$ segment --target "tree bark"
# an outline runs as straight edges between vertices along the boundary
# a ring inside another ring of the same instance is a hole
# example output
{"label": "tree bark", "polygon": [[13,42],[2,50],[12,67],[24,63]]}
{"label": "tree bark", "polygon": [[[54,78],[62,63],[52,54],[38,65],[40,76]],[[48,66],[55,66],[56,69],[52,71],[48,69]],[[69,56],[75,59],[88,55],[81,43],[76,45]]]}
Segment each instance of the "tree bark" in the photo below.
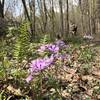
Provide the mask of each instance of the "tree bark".
{"label": "tree bark", "polygon": [[63,9],[62,4],[62,0],[59,0],[60,13],[60,18],[61,26],[60,24],[61,32],[61,37],[65,36],[63,35],[64,33],[64,29],[63,18]]}
{"label": "tree bark", "polygon": [[80,16],[81,14],[81,21],[82,33],[85,33],[85,29],[84,31],[85,28],[84,25],[83,21],[84,23],[83,19],[84,20],[83,12],[82,1],[83,0],[79,0],[80,14],[81,12]]}
{"label": "tree bark", "polygon": [[5,0],[1,0],[3,1],[0,0],[0,16],[2,18],[4,18],[4,6]]}
{"label": "tree bark", "polygon": [[65,36],[66,38],[69,34],[69,7],[68,0],[66,0],[67,9],[66,10],[66,17],[67,29],[65,34],[67,35]]}
{"label": "tree bark", "polygon": [[97,13],[97,23],[98,29],[98,33],[100,33],[100,0],[96,0]]}
{"label": "tree bark", "polygon": [[32,21],[29,15],[29,14],[26,4],[25,0],[22,0],[23,5],[25,12],[27,16],[27,18],[30,23],[31,36],[29,37],[32,39],[30,39],[32,42],[34,37],[35,39],[34,35],[34,33],[33,29],[34,31],[32,23],[31,21]]}
{"label": "tree bark", "polygon": [[89,7],[90,9],[89,4],[89,0],[86,0],[87,5],[87,9],[88,15],[87,14],[88,20],[89,30],[89,34],[92,35],[91,26],[91,19],[90,15],[90,11]]}
{"label": "tree bark", "polygon": [[43,30],[44,28],[44,33],[48,32],[47,31],[47,10],[45,0],[43,0],[44,12],[44,26]]}
{"label": "tree bark", "polygon": [[53,40],[55,36],[55,29],[54,18],[55,14],[54,9],[54,2],[55,1],[51,0],[51,20],[52,26],[51,39]]}
{"label": "tree bark", "polygon": [[29,1],[30,12],[30,16],[32,27],[33,32],[32,33],[32,38],[36,37],[35,36],[35,0],[30,0],[32,1]]}
{"label": "tree bark", "polygon": [[30,18],[29,14],[27,9],[25,0],[22,0],[23,6],[26,14],[29,21],[30,22],[31,21]]}

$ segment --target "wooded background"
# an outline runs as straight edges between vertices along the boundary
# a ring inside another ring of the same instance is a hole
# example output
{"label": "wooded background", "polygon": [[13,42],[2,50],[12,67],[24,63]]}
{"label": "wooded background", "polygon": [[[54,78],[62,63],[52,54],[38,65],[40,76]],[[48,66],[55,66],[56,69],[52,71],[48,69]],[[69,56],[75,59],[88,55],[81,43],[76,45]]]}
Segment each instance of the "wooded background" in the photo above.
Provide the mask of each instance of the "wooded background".
{"label": "wooded background", "polygon": [[[4,23],[5,21],[6,23],[6,24],[11,26],[18,27],[24,20],[30,22],[30,34],[32,38],[35,38],[36,35],[46,34],[50,34],[51,39],[52,38],[59,34],[63,37],[67,37],[70,33],[71,35],[71,24],[76,24],[78,29],[77,34],[78,35],[83,35],[88,34],[90,35],[95,34],[99,34],[100,32],[100,0],[0,0],[0,29],[1,31],[2,27],[6,27]],[[0,34],[5,34],[1,32],[0,30]]]}

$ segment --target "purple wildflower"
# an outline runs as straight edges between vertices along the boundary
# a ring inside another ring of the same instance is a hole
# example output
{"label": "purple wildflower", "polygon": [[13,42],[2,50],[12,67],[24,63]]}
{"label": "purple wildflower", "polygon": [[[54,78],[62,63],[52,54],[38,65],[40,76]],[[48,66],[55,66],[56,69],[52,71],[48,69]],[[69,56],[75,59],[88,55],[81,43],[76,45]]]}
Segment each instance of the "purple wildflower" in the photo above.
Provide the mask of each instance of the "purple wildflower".
{"label": "purple wildflower", "polygon": [[64,42],[61,40],[56,41],[54,44],[48,44],[40,46],[40,48],[36,51],[43,52],[46,50],[48,50],[52,52],[53,54],[52,53],[50,57],[44,57],[43,59],[41,58],[36,59],[32,61],[31,60],[29,71],[30,75],[26,78],[26,81],[29,82],[32,78],[33,73],[39,72],[40,71],[46,68],[53,63],[55,58],[58,59],[56,58],[65,59],[66,57],[66,55],[62,54],[58,54],[59,48],[61,46],[65,47],[66,46]]}
{"label": "purple wildflower", "polygon": [[45,66],[48,66],[52,64],[54,59],[53,55],[49,56],[51,57],[46,57],[44,58]]}
{"label": "purple wildflower", "polygon": [[46,50],[46,46],[44,45],[40,46],[40,48],[36,51],[43,52]]}
{"label": "purple wildflower", "polygon": [[32,75],[35,71],[36,72],[40,71],[44,69],[53,63],[54,58],[52,54],[50,57],[46,57],[42,59],[43,58],[41,58],[31,61],[30,68],[29,67],[30,74],[26,79],[27,83],[28,82],[32,79]]}
{"label": "purple wildflower", "polygon": [[48,46],[48,50],[52,51],[53,52],[58,52],[59,51],[59,47],[56,45],[52,44]]}
{"label": "purple wildflower", "polygon": [[48,50],[48,47],[52,44],[45,44],[41,46],[40,47],[37,51],[42,52],[44,52],[47,48]]}
{"label": "purple wildflower", "polygon": [[30,71],[31,73],[40,71],[48,66],[52,63],[54,59],[53,60],[53,56],[49,57],[46,57],[42,59],[42,58],[37,59],[32,61],[30,65]]}
{"label": "purple wildflower", "polygon": [[29,83],[29,81],[33,80],[32,79],[32,75],[31,74],[26,78],[26,82]]}
{"label": "purple wildflower", "polygon": [[44,69],[45,65],[44,61],[42,60],[44,59],[38,58],[40,59],[33,60],[30,65],[30,72],[32,73],[33,72],[37,72],[43,69]]}
{"label": "purple wildflower", "polygon": [[36,51],[43,52],[46,50],[46,49],[50,51],[55,52],[59,51],[59,46],[52,44],[48,44],[40,46],[40,48]]}
{"label": "purple wildflower", "polygon": [[58,40],[54,43],[58,46],[59,46],[63,47],[66,46],[64,42],[62,40]]}

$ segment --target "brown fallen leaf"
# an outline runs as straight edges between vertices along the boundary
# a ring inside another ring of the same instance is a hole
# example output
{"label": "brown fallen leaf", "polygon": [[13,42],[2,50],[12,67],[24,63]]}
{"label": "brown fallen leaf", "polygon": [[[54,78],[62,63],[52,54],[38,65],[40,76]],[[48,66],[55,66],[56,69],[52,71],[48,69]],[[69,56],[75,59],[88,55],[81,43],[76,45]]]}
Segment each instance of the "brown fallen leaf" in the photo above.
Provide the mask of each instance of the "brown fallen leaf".
{"label": "brown fallen leaf", "polygon": [[85,80],[92,81],[93,80],[93,76],[87,75],[83,76],[82,75],[82,80],[85,81]]}
{"label": "brown fallen leaf", "polygon": [[71,95],[65,90],[63,90],[61,94],[62,94],[63,97],[66,97]]}
{"label": "brown fallen leaf", "polygon": [[10,84],[7,88],[7,90],[16,95],[22,95],[22,94],[20,89],[16,89],[11,85]]}
{"label": "brown fallen leaf", "polygon": [[80,85],[79,88],[82,92],[87,91],[87,88],[84,86]]}
{"label": "brown fallen leaf", "polygon": [[66,74],[65,79],[66,80],[71,82],[72,80],[73,75],[71,74]]}
{"label": "brown fallen leaf", "polygon": [[76,69],[68,68],[67,68],[66,72],[70,74],[74,74],[73,75],[76,73]]}
{"label": "brown fallen leaf", "polygon": [[99,78],[100,78],[100,70],[96,71],[94,71],[91,73]]}
{"label": "brown fallen leaf", "polygon": [[97,96],[98,100],[100,100],[100,95]]}
{"label": "brown fallen leaf", "polygon": [[76,82],[80,79],[79,75],[75,74],[73,77],[73,78],[72,82]]}
{"label": "brown fallen leaf", "polygon": [[91,96],[92,96],[93,92],[93,89],[89,89],[91,90],[87,90],[87,94]]}

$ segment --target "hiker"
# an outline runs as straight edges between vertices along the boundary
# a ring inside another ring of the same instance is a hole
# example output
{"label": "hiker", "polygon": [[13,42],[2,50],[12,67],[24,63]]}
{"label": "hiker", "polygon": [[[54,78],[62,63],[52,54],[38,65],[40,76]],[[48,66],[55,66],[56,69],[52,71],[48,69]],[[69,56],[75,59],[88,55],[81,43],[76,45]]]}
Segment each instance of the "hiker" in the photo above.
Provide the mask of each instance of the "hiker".
{"label": "hiker", "polygon": [[71,31],[73,36],[74,34],[76,37],[77,33],[76,35],[77,31],[77,25],[73,23],[71,26]]}

